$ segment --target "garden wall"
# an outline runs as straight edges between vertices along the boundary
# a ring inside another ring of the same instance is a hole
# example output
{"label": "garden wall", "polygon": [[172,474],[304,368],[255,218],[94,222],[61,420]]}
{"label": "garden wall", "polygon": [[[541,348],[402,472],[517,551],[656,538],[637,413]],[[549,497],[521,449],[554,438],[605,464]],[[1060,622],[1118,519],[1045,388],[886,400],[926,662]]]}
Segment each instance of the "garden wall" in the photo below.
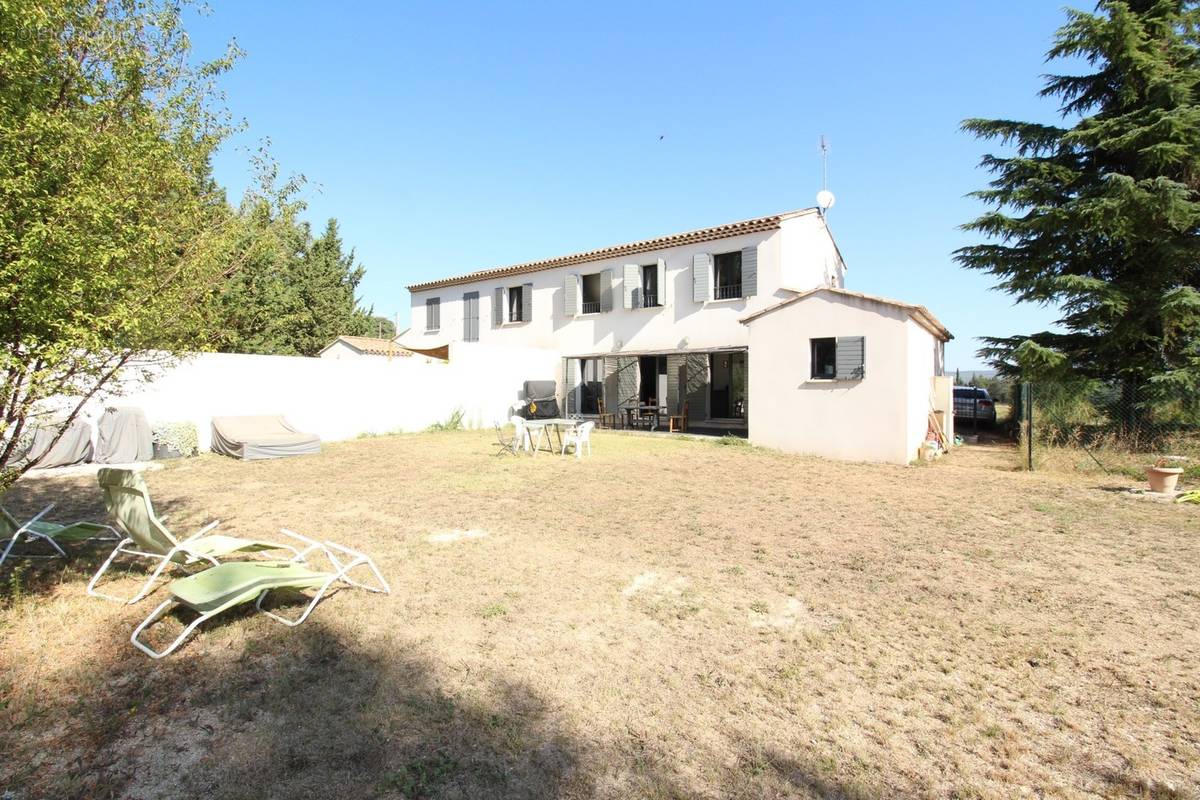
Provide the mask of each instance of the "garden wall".
{"label": "garden wall", "polygon": [[464,411],[464,426],[481,427],[508,420],[508,407],[518,401],[524,380],[556,379],[560,357],[554,352],[532,348],[491,346],[476,344],[452,345],[449,363],[419,356],[389,359],[379,356],[339,359],[212,353],[197,354],[171,367],[145,369],[154,379],[147,381],[132,371],[126,376],[121,395],[90,403],[85,412],[94,422],[106,406],[142,407],[151,423],[189,421],[196,425],[201,449],[209,449],[212,416],[280,413],[300,429],[315,433],[326,441],[349,439],[364,434],[422,430],[449,417],[457,409]]}

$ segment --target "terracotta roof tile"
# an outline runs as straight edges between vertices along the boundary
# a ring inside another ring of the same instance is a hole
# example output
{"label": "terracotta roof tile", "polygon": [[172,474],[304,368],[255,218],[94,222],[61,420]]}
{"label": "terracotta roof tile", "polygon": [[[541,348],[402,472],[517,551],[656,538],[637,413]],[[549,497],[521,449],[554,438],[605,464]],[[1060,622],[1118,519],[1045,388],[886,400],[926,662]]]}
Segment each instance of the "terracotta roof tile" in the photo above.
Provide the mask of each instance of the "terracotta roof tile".
{"label": "terracotta roof tile", "polygon": [[805,299],[819,292],[829,292],[836,295],[860,299],[900,308],[906,310],[911,318],[931,333],[947,341],[954,338],[947,328],[924,306],[849,290],[842,288],[824,286],[804,291],[773,305],[750,314],[740,320],[744,324]]}
{"label": "terracotta roof tile", "polygon": [[550,269],[691,244],[728,238],[745,234],[778,229],[783,220],[817,212],[816,208],[798,210],[737,222],[592,250],[558,257],[477,271],[457,276],[409,285],[409,291],[413,292]]}

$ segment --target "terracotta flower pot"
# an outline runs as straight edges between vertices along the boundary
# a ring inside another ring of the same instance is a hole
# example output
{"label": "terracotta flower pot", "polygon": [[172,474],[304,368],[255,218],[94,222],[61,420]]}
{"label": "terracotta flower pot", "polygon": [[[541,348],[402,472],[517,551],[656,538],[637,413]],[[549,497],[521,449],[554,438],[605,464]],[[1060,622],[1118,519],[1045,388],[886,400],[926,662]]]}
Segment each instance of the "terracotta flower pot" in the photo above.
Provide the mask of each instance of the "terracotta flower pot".
{"label": "terracotta flower pot", "polygon": [[1151,492],[1168,494],[1174,492],[1180,475],[1183,471],[1183,468],[1150,466],[1145,469]]}

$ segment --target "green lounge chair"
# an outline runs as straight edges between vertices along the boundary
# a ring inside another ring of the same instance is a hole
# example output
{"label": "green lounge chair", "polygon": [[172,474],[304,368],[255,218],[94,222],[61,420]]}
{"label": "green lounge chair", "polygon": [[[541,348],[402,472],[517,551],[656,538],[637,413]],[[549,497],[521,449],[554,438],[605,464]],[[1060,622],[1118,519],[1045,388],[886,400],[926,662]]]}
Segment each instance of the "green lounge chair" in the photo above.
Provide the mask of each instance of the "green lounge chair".
{"label": "green lounge chair", "polygon": [[23,539],[27,542],[43,541],[49,544],[56,552],[48,555],[34,554],[15,554],[14,557],[31,558],[43,558],[66,557],[66,553],[60,543],[74,543],[93,540],[112,541],[120,538],[116,530],[107,525],[81,521],[66,525],[40,521],[55,505],[51,504],[22,525],[5,509],[0,505],[0,542],[7,538],[7,543],[0,557],[0,566],[4,563],[17,543]]}
{"label": "green lounge chair", "polygon": [[[154,659],[161,658],[175,651],[200,624],[234,607],[252,601],[261,612],[286,625],[295,627],[305,620],[324,596],[332,584],[339,581],[348,585],[377,593],[390,594],[390,588],[373,561],[364,554],[328,541],[318,542],[282,528],[280,532],[309,544],[290,561],[249,561],[224,563],[172,582],[167,587],[172,597],[163,602],[133,631],[130,640],[133,645]],[[163,651],[156,651],[140,638],[142,633],[168,612],[178,606],[184,606],[199,614]],[[262,608],[263,601],[270,592],[279,589],[317,590],[297,619],[288,619]],[[369,567],[379,586],[370,586],[348,578],[348,572],[362,565]],[[315,570],[304,561],[314,550],[319,550],[334,567],[332,571]],[[344,563],[338,556],[350,558]]]}
{"label": "green lounge chair", "polygon": [[[87,593],[92,596],[129,604],[135,603],[151,591],[155,582],[164,570],[173,565],[188,566],[203,562],[216,565],[228,555],[271,550],[287,550],[297,555],[297,549],[291,545],[210,534],[219,524],[219,520],[210,523],[182,542],[174,537],[155,513],[146,485],[140,474],[128,469],[105,468],[99,471],[98,480],[109,511],[126,538],[122,539],[88,584]],[[131,598],[125,599],[98,592],[95,587],[115,559],[122,553],[155,560],[157,564],[138,592]]]}

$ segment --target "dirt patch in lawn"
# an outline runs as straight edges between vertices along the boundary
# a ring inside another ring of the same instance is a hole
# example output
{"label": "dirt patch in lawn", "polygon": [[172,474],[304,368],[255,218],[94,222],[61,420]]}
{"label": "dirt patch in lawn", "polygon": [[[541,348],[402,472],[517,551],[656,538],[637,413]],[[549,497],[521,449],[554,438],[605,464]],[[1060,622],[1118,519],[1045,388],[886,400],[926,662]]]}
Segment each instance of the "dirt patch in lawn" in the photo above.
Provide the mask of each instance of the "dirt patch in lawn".
{"label": "dirt patch in lawn", "polygon": [[[341,589],[293,630],[247,608],[204,626],[175,656],[152,662],[127,643],[132,627],[167,595],[163,588],[133,608],[88,599],[83,586],[105,554],[101,548],[74,548],[72,561],[6,564],[0,576],[0,789],[18,797],[231,798],[704,797],[1196,797],[1200,752],[1200,508],[1144,502],[1097,488],[1091,479],[999,470],[989,454],[960,453],[927,467],[853,465],[699,441],[597,434],[592,458],[495,457],[484,433],[442,433],[383,437],[328,446],[320,456],[251,464],[204,456],[146,476],[156,502],[181,534],[220,517],[222,533],[269,538],[284,526],[373,554],[394,589],[391,597]],[[93,478],[23,481],[4,502],[24,514],[55,500],[57,520],[104,516]],[[113,588],[133,588],[142,573],[134,569]]]}

